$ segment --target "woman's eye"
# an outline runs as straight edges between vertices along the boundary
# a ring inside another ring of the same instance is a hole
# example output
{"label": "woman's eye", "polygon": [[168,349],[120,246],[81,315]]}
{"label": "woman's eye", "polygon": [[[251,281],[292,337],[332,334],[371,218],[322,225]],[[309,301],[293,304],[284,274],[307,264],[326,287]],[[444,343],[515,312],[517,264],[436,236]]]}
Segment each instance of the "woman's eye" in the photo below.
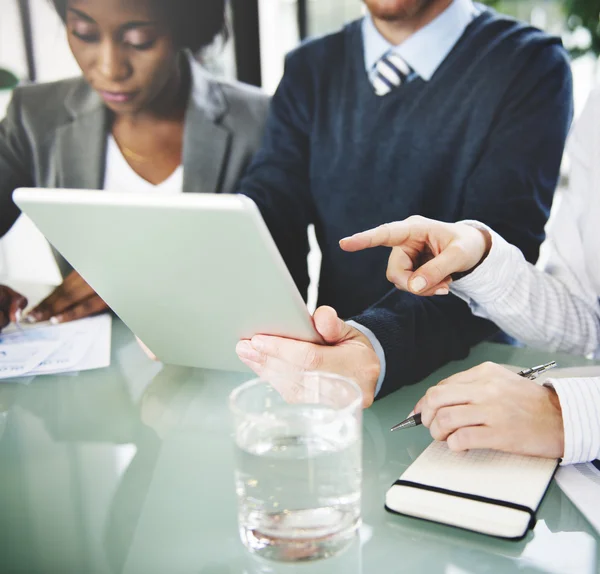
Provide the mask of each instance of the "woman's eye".
{"label": "woman's eye", "polygon": [[137,50],[146,50],[152,48],[156,42],[156,37],[153,35],[149,35],[147,31],[132,30],[123,35],[123,42],[129,46]]}
{"label": "woman's eye", "polygon": [[92,43],[97,41],[98,39],[97,35],[86,35],[78,33],[79,32],[71,31],[72,35],[76,37],[80,40],[87,43]]}
{"label": "woman's eye", "polygon": [[151,40],[144,43],[134,43],[128,42],[128,45],[137,50],[144,51],[142,50],[147,50],[153,47],[155,43],[155,40]]}
{"label": "woman's eye", "polygon": [[97,30],[93,29],[95,28],[85,23],[77,23],[72,26],[70,31],[72,35],[85,42],[93,42],[97,41],[99,37]]}

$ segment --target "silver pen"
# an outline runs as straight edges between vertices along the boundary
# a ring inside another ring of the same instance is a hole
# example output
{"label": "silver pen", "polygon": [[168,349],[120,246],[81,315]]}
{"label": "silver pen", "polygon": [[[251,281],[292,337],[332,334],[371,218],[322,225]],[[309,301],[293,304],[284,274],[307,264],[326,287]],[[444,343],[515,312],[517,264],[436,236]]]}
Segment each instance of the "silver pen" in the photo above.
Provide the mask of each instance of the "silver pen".
{"label": "silver pen", "polygon": [[[517,373],[520,376],[532,380],[537,378],[545,372],[556,367],[557,363],[554,361],[531,368],[525,369]],[[420,413],[409,417],[390,429],[392,431],[415,427],[422,424]]]}

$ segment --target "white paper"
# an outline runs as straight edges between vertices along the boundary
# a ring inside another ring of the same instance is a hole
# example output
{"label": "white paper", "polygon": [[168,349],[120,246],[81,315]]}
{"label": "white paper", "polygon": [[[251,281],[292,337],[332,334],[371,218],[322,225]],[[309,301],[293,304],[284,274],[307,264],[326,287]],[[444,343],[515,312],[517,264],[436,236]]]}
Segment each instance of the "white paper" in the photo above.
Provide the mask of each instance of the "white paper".
{"label": "white paper", "polygon": [[556,474],[556,481],[562,490],[596,530],[600,533],[600,471],[591,463],[586,463],[561,467]]}
{"label": "white paper", "polygon": [[61,373],[88,370],[110,366],[110,348],[112,319],[110,315],[105,314],[100,316],[85,319],[46,328],[58,331],[63,344],[55,352],[29,373],[31,375]]}
{"label": "white paper", "polygon": [[112,319],[109,314],[97,316],[59,325],[28,326],[22,330],[13,328],[0,335],[0,379],[80,371],[110,366],[110,348]]}
{"label": "white paper", "polygon": [[60,345],[60,341],[39,341],[35,342],[6,343],[0,342],[0,380],[22,376],[26,375],[56,351]]}

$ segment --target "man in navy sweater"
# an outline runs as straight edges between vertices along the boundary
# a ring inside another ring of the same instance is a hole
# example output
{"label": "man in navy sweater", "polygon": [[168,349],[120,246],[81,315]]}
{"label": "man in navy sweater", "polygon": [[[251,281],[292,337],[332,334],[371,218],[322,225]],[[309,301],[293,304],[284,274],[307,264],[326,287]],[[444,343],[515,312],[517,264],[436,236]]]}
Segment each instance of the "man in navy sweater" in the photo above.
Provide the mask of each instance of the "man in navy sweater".
{"label": "man in navy sweater", "polygon": [[238,356],[259,374],[308,368],[335,372],[354,378],[363,390],[366,405],[403,385],[417,381],[450,360],[464,357],[472,346],[495,332],[493,324],[472,316],[467,305],[454,296],[423,298],[392,289],[384,276],[389,250],[382,248],[353,255],[339,249],[338,240],[355,232],[416,214],[444,221],[476,219],[484,222],[521,249],[530,262],[536,261],[558,176],[562,152],[572,116],[572,87],[568,60],[559,40],[466,0],[364,0],[371,14],[338,32],[304,44],[287,57],[284,76],[273,100],[264,141],[239,189],[256,202],[299,288],[305,295],[308,284],[307,257],[307,226],[314,223],[323,256],[315,324],[327,344],[322,346],[262,335],[238,344]]}

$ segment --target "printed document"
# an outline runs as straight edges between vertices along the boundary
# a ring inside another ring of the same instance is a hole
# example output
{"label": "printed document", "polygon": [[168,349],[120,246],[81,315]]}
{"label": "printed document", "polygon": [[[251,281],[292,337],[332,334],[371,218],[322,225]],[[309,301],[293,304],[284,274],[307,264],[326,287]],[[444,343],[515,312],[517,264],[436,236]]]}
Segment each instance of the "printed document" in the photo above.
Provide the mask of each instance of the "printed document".
{"label": "printed document", "polygon": [[80,371],[110,366],[110,348],[112,317],[108,314],[97,316],[59,325],[27,326],[20,329],[14,326],[0,333],[0,379],[8,379],[20,377]]}

